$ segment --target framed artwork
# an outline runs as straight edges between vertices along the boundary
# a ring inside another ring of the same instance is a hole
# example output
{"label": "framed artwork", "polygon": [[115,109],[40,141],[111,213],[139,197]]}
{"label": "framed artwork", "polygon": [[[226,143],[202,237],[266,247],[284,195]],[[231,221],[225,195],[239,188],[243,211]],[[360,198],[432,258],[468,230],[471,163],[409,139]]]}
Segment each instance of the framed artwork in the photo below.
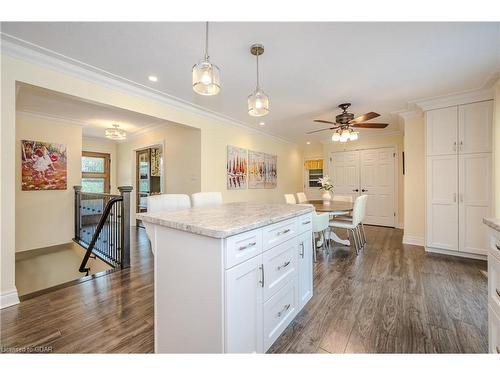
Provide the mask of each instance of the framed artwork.
{"label": "framed artwork", "polygon": [[248,152],[249,174],[249,180],[248,184],[250,189],[266,189],[276,188],[277,184],[277,156],[249,150]]}
{"label": "framed artwork", "polygon": [[245,149],[229,145],[227,147],[227,190],[239,190],[247,188],[247,172],[248,168],[247,163],[247,150]]}
{"label": "framed artwork", "polygon": [[22,160],[21,173],[21,187],[23,191],[44,190],[67,190],[67,161],[66,146],[62,144],[44,142],[27,140],[21,140],[21,156]]}

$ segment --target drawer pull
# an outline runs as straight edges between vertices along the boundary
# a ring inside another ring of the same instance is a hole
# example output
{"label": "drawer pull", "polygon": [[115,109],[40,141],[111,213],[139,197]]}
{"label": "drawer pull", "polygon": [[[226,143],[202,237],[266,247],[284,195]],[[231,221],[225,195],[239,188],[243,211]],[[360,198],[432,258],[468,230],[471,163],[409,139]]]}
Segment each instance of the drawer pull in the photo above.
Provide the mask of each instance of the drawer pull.
{"label": "drawer pull", "polygon": [[311,221],[309,220],[301,223],[303,224],[301,225],[306,225],[311,223]]}
{"label": "drawer pull", "polygon": [[500,347],[497,346],[496,349],[497,353],[500,354]]}
{"label": "drawer pull", "polygon": [[500,252],[500,246],[497,244],[495,244],[495,245],[498,251],[499,250]]}
{"label": "drawer pull", "polygon": [[288,311],[291,305],[289,304],[288,304],[284,306],[283,310],[277,313],[277,317],[281,317],[286,311]]}
{"label": "drawer pull", "polygon": [[261,280],[259,280],[259,283],[263,289],[264,287],[264,266],[262,263],[261,266],[259,268],[261,271]]}
{"label": "drawer pull", "polygon": [[290,232],[290,229],[285,229],[285,230],[278,232],[277,231],[277,236],[279,236],[287,233]]}
{"label": "drawer pull", "polygon": [[291,263],[290,261],[286,261],[283,265],[278,266],[277,269],[278,271],[285,268]]}
{"label": "drawer pull", "polygon": [[301,249],[299,255],[302,257],[300,258],[304,258],[304,242],[301,242],[300,245]]}
{"label": "drawer pull", "polygon": [[498,297],[500,297],[500,293],[499,289],[496,289],[496,293]]}
{"label": "drawer pull", "polygon": [[240,251],[244,250],[250,247],[252,247],[256,245],[256,242],[251,242],[244,246],[240,246],[239,248],[239,252]]}

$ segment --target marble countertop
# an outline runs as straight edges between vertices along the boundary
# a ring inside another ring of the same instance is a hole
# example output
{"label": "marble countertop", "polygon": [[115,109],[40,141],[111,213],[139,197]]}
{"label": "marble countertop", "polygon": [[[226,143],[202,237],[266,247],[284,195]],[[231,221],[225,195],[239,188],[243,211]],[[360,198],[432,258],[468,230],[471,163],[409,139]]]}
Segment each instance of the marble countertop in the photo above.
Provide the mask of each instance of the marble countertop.
{"label": "marble countertop", "polygon": [[195,207],[187,209],[164,211],[148,214],[137,214],[137,218],[144,222],[156,224],[179,230],[216,238],[224,238],[250,230],[268,225],[277,222],[298,216],[314,211],[314,207],[307,205],[275,204],[269,203],[254,203],[240,202],[238,203],[225,203],[221,205],[213,207]]}
{"label": "marble countertop", "polygon": [[483,218],[483,223],[495,230],[500,232],[500,219],[498,218]]}

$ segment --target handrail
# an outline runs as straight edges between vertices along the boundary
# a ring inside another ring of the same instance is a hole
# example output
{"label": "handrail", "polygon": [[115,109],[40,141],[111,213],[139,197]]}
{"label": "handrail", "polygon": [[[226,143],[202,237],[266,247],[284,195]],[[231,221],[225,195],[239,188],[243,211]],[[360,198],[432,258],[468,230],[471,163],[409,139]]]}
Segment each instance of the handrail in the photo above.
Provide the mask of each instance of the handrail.
{"label": "handrail", "polygon": [[98,239],[111,211],[113,205],[118,202],[123,200],[123,196],[113,196],[107,203],[104,209],[97,226],[90,243],[87,249],[79,269],[79,272],[88,272],[90,269],[85,267],[90,256]]}

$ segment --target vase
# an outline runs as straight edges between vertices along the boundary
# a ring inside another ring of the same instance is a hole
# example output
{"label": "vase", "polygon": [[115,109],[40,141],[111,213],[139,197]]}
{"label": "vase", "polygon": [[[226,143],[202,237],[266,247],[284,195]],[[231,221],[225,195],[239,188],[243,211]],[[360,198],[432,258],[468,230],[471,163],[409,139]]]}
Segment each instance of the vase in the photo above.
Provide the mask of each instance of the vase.
{"label": "vase", "polygon": [[325,191],[322,196],[323,204],[325,205],[329,205],[331,201],[332,197],[330,192],[329,191]]}

